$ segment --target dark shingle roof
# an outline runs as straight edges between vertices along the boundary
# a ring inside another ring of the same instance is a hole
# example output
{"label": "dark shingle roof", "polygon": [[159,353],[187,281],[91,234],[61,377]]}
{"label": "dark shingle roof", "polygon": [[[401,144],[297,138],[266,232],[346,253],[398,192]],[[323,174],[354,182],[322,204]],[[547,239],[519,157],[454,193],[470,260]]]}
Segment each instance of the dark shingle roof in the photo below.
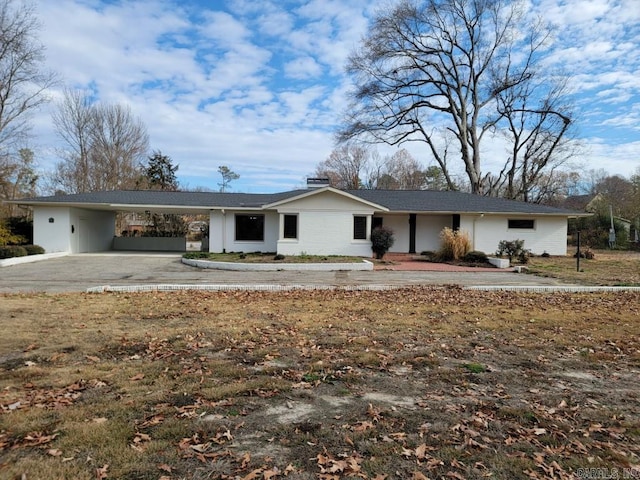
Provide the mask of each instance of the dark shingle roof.
{"label": "dark shingle roof", "polygon": [[[268,194],[201,192],[179,192],[139,190],[133,191],[109,191],[39,197],[19,201],[25,204],[63,204],[124,205],[133,207],[156,206],[160,207],[211,208],[260,208],[265,205],[292,198],[305,193],[310,193],[307,189]],[[462,192],[421,190],[417,191],[391,190],[351,190],[347,193],[372,203],[383,206],[394,212],[486,213],[511,213],[575,215],[576,211],[491,197],[480,196]]]}
{"label": "dark shingle roof", "polygon": [[436,191],[422,190],[418,191],[400,190],[353,190],[348,193],[368,201],[387,207],[390,211],[411,212],[482,213],[511,213],[571,215],[576,213],[575,211],[493,197],[489,197],[454,191]]}
{"label": "dark shingle roof", "polygon": [[223,208],[242,207],[248,208],[252,207],[259,208],[265,205],[297,195],[307,190],[268,194],[230,193],[208,192],[164,191],[140,190],[134,191],[111,191],[89,192],[76,194],[39,197],[20,200],[26,204],[38,203],[65,204],[98,204],[138,206],[151,206],[198,207],[202,208],[213,207]]}

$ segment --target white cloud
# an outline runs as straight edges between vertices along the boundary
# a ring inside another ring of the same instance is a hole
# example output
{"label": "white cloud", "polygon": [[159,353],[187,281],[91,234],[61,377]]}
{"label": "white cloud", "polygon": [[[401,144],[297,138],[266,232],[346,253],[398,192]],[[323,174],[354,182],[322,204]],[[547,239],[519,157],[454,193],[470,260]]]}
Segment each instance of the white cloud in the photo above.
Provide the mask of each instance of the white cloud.
{"label": "white cloud", "polygon": [[284,67],[284,71],[287,77],[295,79],[308,79],[317,77],[322,74],[322,67],[316,62],[314,58],[308,56],[306,57],[300,57],[287,62]]}
{"label": "white cloud", "polygon": [[[366,31],[368,19],[376,9],[387,4],[386,0],[308,0],[304,1],[254,0],[204,1],[150,0],[142,2],[102,2],[98,0],[35,0],[44,26],[40,40],[47,46],[48,64],[61,74],[67,87],[91,88],[101,101],[126,103],[148,125],[152,148],[161,150],[180,165],[179,174],[189,178],[190,186],[207,185],[215,189],[217,165],[227,165],[242,176],[234,188],[256,191],[281,190],[298,186],[333,149],[333,132],[345,107],[349,81],[344,72],[345,62]],[[631,173],[640,159],[640,144],[636,136],[640,119],[640,62],[637,0],[531,0],[537,8],[558,26],[558,42],[549,69],[561,67],[572,73],[578,102],[585,115],[582,125],[586,142],[596,145],[589,157],[614,172]],[[56,158],[51,155],[57,144],[49,116],[52,106],[35,119],[37,151],[43,167],[50,167]],[[492,167],[503,153],[503,146],[498,143],[486,144]],[[421,144],[408,145],[415,157],[427,165],[429,157]],[[382,154],[396,149],[380,147]]]}

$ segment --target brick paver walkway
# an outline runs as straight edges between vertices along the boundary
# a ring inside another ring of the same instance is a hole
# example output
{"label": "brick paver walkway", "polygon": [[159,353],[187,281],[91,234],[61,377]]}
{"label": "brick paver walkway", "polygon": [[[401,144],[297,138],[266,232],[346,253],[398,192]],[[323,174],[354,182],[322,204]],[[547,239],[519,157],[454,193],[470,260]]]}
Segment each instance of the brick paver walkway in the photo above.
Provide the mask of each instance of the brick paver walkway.
{"label": "brick paver walkway", "polygon": [[477,267],[459,266],[442,263],[429,262],[419,259],[419,255],[387,253],[383,259],[390,263],[375,264],[374,269],[379,270],[406,271],[423,271],[446,272],[491,272],[495,273],[504,272],[513,272],[510,268],[504,269],[500,269],[493,267]]}

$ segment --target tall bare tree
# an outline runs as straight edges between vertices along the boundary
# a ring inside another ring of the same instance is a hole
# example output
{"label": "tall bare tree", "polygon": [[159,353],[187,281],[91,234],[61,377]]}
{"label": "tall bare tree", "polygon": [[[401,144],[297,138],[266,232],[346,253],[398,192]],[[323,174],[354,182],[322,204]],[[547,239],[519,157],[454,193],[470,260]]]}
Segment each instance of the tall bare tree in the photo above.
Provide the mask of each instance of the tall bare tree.
{"label": "tall bare tree", "polygon": [[95,190],[134,189],[141,176],[141,165],[149,148],[148,134],[145,126],[140,119],[133,116],[129,107],[120,105],[100,104],[93,104],[86,92],[66,90],[62,101],[53,115],[53,121],[57,132],[66,147],[59,153],[61,160],[56,166],[52,176],[52,182],[55,187],[68,193],[75,193]]}
{"label": "tall bare tree", "polygon": [[400,149],[391,156],[386,159],[384,172],[387,179],[392,179],[391,184],[386,186],[378,185],[378,188],[386,188],[404,190],[420,190],[425,188],[426,182],[425,170],[419,162],[405,149]]}
{"label": "tall bare tree", "polygon": [[510,146],[509,154],[502,170],[497,174],[488,174],[483,177],[485,193],[530,202],[539,203],[547,197],[550,186],[562,181],[564,174],[562,167],[578,151],[578,145],[569,134],[572,123],[570,106],[567,102],[568,95],[565,82],[551,81],[525,82],[513,88],[503,91],[497,95],[498,111],[502,118],[505,126],[502,131]]}
{"label": "tall bare tree", "polygon": [[363,178],[366,174],[369,166],[369,158],[372,152],[367,147],[361,146],[354,143],[346,143],[333,150],[325,161],[321,162],[317,167],[314,175],[318,177],[325,177],[329,179],[331,185],[337,188],[348,190],[361,188],[363,184]]}
{"label": "tall bare tree", "polygon": [[[356,84],[343,128],[337,138],[345,142],[357,137],[394,145],[409,141],[423,141],[438,165],[450,190],[457,187],[447,153],[447,139],[453,137],[460,156],[458,167],[464,167],[472,193],[492,193],[481,155],[483,139],[500,129],[520,136],[513,160],[519,166],[505,169],[493,182],[499,184],[511,175],[514,192],[518,175],[523,188],[534,183],[536,175],[541,175],[561,144],[571,119],[558,102],[546,102],[550,92],[561,93],[551,83],[546,93],[528,86],[540,81],[538,66],[549,40],[550,31],[545,25],[526,17],[523,2],[516,0],[401,0],[398,4],[380,13],[375,19],[360,49],[351,55],[347,68]],[[528,118],[522,127],[541,126],[531,139],[516,124],[519,118]],[[560,128],[554,127],[554,134],[545,138],[549,124],[559,122]],[[525,167],[520,167],[523,161],[531,162]],[[531,115],[538,120],[528,120]]]}
{"label": "tall bare tree", "polygon": [[44,92],[56,82],[55,74],[44,69],[44,47],[38,40],[36,35],[40,27],[34,8],[25,3],[12,0],[0,0],[0,147],[4,153],[13,148],[15,152],[22,147],[30,131],[29,114],[49,100]]}
{"label": "tall bare tree", "polygon": [[146,127],[141,120],[133,116],[129,107],[117,104],[112,105],[97,105],[93,110],[93,120],[91,134],[91,141],[90,160],[94,170],[92,177],[95,183],[92,188],[96,190],[125,189],[135,188],[136,182],[140,174],[141,163],[144,159],[149,149],[149,139]]}
{"label": "tall bare tree", "polygon": [[52,114],[53,123],[58,136],[64,141],[64,148],[57,153],[65,160],[56,166],[56,179],[59,188],[70,193],[87,191],[91,189],[89,182],[90,173],[89,162],[90,141],[93,117],[92,103],[88,94],[79,90],[64,89],[63,99],[58,105],[57,109]]}

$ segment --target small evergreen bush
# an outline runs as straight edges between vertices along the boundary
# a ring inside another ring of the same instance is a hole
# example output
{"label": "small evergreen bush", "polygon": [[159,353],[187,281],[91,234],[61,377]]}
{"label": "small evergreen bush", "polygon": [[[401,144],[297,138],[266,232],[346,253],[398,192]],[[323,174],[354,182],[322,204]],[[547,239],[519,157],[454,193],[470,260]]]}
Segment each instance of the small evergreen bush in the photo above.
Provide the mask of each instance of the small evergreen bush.
{"label": "small evergreen bush", "polygon": [[42,247],[38,245],[24,245],[25,250],[26,250],[28,255],[33,255],[44,254],[46,250]]}
{"label": "small evergreen bush", "polygon": [[487,255],[483,252],[479,251],[469,251],[463,258],[464,261],[470,263],[488,263],[488,259]]}
{"label": "small evergreen bush", "polygon": [[5,259],[10,258],[27,256],[27,251],[24,247],[20,246],[11,245],[9,246],[4,246],[0,247],[0,259]]}
{"label": "small evergreen bush", "polygon": [[383,225],[374,229],[371,234],[372,250],[374,252],[376,259],[382,259],[389,250],[393,245],[395,240],[393,236],[393,230]]}
{"label": "small evergreen bush", "polygon": [[441,247],[437,254],[438,259],[441,261],[456,261],[462,259],[465,255],[471,251],[471,243],[468,232],[461,230],[455,230],[445,227],[440,234],[441,242]]}
{"label": "small evergreen bush", "polygon": [[511,263],[515,257],[518,259],[519,263],[527,264],[532,253],[528,250],[524,249],[524,240],[517,239],[519,240],[504,240],[500,241],[496,255],[500,257],[506,256]]}

